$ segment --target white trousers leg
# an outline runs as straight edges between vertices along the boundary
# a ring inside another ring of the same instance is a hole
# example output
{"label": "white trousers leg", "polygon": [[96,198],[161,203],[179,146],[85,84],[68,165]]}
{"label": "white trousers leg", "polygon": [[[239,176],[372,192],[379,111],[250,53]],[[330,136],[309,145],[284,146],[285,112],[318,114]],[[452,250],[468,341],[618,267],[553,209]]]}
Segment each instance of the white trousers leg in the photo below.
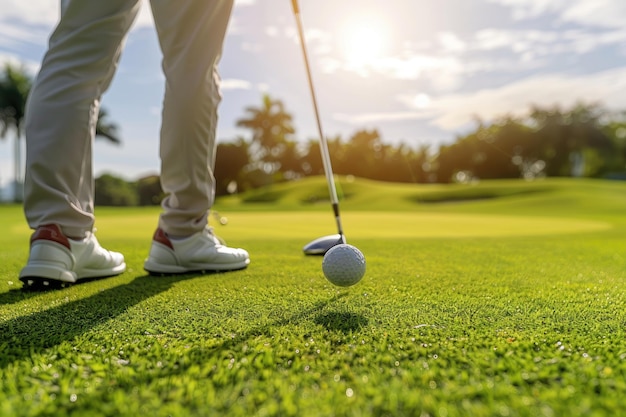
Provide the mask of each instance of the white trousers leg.
{"label": "white trousers leg", "polygon": [[151,0],[152,9],[163,55],[163,69],[166,79],[160,142],[161,174],[161,185],[167,196],[162,203],[163,210],[158,224],[167,234],[185,236],[206,228],[208,212],[214,201],[215,180],[213,174],[215,155],[218,104],[221,100],[217,67],[222,50],[222,46],[234,0],[209,0],[193,1]]}
{"label": "white trousers leg", "polygon": [[108,87],[115,72],[126,34],[140,7],[140,0],[65,0],[62,4],[61,20],[49,40],[49,48],[44,57],[40,71],[33,85],[27,105],[25,123],[25,133],[27,146],[24,211],[30,227],[34,229],[45,224],[58,224],[66,235],[79,237],[92,229],[94,223],[93,200],[92,147],[101,96]]}

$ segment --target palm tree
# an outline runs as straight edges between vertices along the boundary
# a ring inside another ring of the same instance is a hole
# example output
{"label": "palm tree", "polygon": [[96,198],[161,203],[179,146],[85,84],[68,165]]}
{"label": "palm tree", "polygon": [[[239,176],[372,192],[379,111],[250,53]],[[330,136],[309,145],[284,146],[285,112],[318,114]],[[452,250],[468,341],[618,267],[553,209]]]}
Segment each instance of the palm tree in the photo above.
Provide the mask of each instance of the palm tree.
{"label": "palm tree", "polygon": [[19,68],[7,63],[0,78],[0,138],[5,138],[11,130],[15,134],[14,157],[14,201],[19,202],[22,198],[22,185],[21,148],[20,139],[23,133],[23,124],[26,101],[32,84],[31,78],[27,74],[24,68]]}
{"label": "palm tree", "polygon": [[265,94],[262,99],[262,105],[260,108],[252,107],[247,107],[245,110],[249,117],[237,120],[237,126],[247,128],[251,130],[253,135],[251,149],[253,161],[261,165],[268,164],[272,166],[274,171],[279,168],[281,156],[287,148],[287,144],[289,141],[289,136],[294,134],[295,130],[292,123],[292,115],[286,112],[284,104],[279,100],[272,100],[269,95]]}
{"label": "palm tree", "polygon": [[108,120],[109,118],[109,114],[107,110],[101,107],[99,110],[99,113],[95,132],[96,138],[101,137],[106,139],[112,143],[117,145],[121,144],[121,140],[118,135],[119,128],[117,124]]}

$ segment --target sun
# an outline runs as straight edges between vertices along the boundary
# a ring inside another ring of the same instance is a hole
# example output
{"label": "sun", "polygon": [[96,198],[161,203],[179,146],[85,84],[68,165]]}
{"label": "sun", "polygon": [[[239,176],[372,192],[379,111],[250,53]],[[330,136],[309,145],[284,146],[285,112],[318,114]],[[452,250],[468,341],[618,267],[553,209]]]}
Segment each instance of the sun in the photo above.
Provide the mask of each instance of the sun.
{"label": "sun", "polygon": [[347,22],[340,31],[340,47],[342,54],[349,66],[363,69],[369,67],[375,66],[383,57],[388,41],[388,32],[385,23],[374,17],[362,18],[364,17]]}

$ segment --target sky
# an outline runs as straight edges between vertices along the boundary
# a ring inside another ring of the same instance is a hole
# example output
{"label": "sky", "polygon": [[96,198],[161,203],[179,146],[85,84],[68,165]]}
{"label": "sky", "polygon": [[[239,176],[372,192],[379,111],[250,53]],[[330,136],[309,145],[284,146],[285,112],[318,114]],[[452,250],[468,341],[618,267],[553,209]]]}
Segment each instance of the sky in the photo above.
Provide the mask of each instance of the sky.
{"label": "sky", "polygon": [[[559,106],[566,109],[578,102],[597,103],[612,111],[626,110],[626,0],[299,0],[299,4],[324,134],[328,137],[339,136],[345,140],[360,129],[377,129],[385,143],[430,146],[433,151],[475,128],[477,118],[487,122],[507,114],[523,116],[531,106]],[[261,106],[263,93],[282,101],[293,116],[297,141],[318,139],[307,79],[290,0],[236,0],[220,64],[223,99],[219,111],[218,142],[229,142],[239,137],[250,138],[250,132],[236,128],[236,121],[246,116],[245,108]],[[108,172],[130,180],[159,172],[158,140],[164,80],[160,66],[161,56],[147,0],[129,35],[117,74],[101,103],[119,128],[123,144],[117,147],[98,139],[94,149],[94,168],[97,175]],[[50,34],[59,18],[59,3],[48,0],[0,0],[0,66],[7,62],[23,66],[35,77]],[[14,143],[12,135],[0,141],[0,186],[12,180]]]}

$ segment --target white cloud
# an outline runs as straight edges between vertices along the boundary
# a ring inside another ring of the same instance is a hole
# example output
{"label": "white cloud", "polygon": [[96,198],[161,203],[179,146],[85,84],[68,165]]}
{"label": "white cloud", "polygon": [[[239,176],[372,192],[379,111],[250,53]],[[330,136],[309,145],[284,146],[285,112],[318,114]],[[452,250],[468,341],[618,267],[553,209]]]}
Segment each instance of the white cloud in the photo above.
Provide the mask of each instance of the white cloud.
{"label": "white cloud", "polygon": [[279,34],[279,28],[276,26],[272,25],[265,28],[265,33],[268,37],[273,38],[277,37]]}
{"label": "white cloud", "polygon": [[41,30],[36,27],[27,27],[7,22],[0,20],[0,42],[0,46],[5,47],[13,47],[21,43],[26,42],[35,44],[42,43],[42,40],[46,39],[48,35],[48,30]]}
{"label": "white cloud", "polygon": [[472,44],[473,49],[482,50],[510,49],[519,52],[535,47],[542,44],[551,44],[559,40],[560,33],[553,31],[525,30],[512,30],[487,28],[478,31],[475,35]]}
{"label": "white cloud", "polygon": [[401,56],[383,58],[376,62],[371,63],[364,67],[350,65],[338,59],[328,58],[324,61],[324,69],[327,73],[340,70],[365,75],[372,73],[379,74],[391,79],[404,80],[416,80],[424,77],[429,80],[433,88],[439,91],[448,91],[458,87],[462,80],[462,74],[466,72],[468,67],[459,57],[451,55],[405,54]]}
{"label": "white cloud", "polygon": [[335,54],[327,54],[317,61],[325,73],[346,72],[363,76],[380,75],[387,79],[404,80],[426,80],[435,92],[451,91],[459,87],[471,76],[493,73],[503,73],[512,74],[526,72],[530,70],[547,70],[551,65],[563,63],[563,59],[574,58],[606,46],[622,47],[626,42],[626,29],[609,29],[599,33],[590,29],[551,30],[527,30],[486,28],[478,31],[472,36],[462,40],[456,34],[449,32],[436,33],[440,45],[420,45],[419,49],[413,45],[405,45],[401,53],[363,64],[353,65]]}
{"label": "white cloud", "polygon": [[19,58],[14,55],[2,53],[0,51],[0,68],[4,68],[5,64],[9,64],[16,67],[21,67],[23,66],[29,75],[34,76],[38,71],[40,66],[39,62],[31,61],[27,61]]}
{"label": "white cloud", "polygon": [[[57,23],[60,13],[60,4],[58,1],[42,0],[30,0],[26,1],[20,0],[0,0],[1,15],[6,24],[9,22],[14,22],[15,27],[20,28],[24,24],[47,27],[49,30]],[[135,27],[152,26],[153,22],[148,1],[144,0],[138,17],[135,23]]]}
{"label": "white cloud", "polygon": [[517,54],[527,54],[533,56],[551,56],[557,54],[581,54],[588,53],[599,47],[612,45],[621,46],[626,42],[626,29],[607,30],[599,33],[581,29],[560,31],[554,30],[512,30],[488,28],[476,32],[470,48],[476,51],[482,51],[509,50]]}
{"label": "white cloud", "polygon": [[252,85],[249,81],[238,79],[222,79],[220,85],[220,89],[224,91],[229,90],[246,90],[251,89]]}
{"label": "white cloud", "polygon": [[51,27],[55,24],[59,17],[60,9],[60,4],[58,1],[40,0],[31,0],[27,1],[19,0],[0,0],[0,7],[2,10],[1,16],[5,22],[14,22],[17,27],[25,23],[31,25],[41,25]]}
{"label": "white cloud", "polygon": [[364,124],[386,122],[390,122],[423,119],[428,116],[425,112],[409,111],[398,111],[396,112],[381,112],[371,113],[353,114],[353,115],[342,113],[336,113],[332,116],[334,120],[347,123],[353,125],[359,126]]}
{"label": "white cloud", "polygon": [[440,32],[438,35],[439,41],[444,51],[449,52],[455,53],[464,52],[466,48],[466,43],[462,40],[454,33],[446,31],[447,32]]}
{"label": "white cloud", "polygon": [[234,7],[247,6],[251,6],[256,4],[258,2],[255,0],[235,0],[234,5],[236,6]]}
{"label": "white cloud", "polygon": [[[594,74],[575,76],[560,74],[539,75],[517,81],[500,88],[485,89],[470,93],[454,94],[431,98],[431,104],[423,111],[422,116],[432,116],[432,124],[450,132],[466,126],[476,115],[488,121],[506,114],[519,115],[525,114],[531,105],[549,106],[557,104],[566,107],[571,106],[578,102],[596,102],[615,110],[626,108],[626,66]],[[405,97],[404,104],[412,104],[410,100]],[[415,110],[419,110],[415,104],[412,105]]]}
{"label": "white cloud", "polygon": [[514,17],[518,19],[525,19],[535,17],[547,13],[556,13],[563,22],[572,22],[587,25],[612,28],[621,28],[626,26],[626,3],[622,0],[488,0],[494,3],[501,4],[512,8]]}
{"label": "white cloud", "polygon": [[154,26],[154,23],[150,7],[147,0],[143,0],[142,3],[143,3],[134,25],[135,28],[151,27]]}
{"label": "white cloud", "polygon": [[522,19],[532,17],[548,12],[558,10],[564,7],[568,4],[573,4],[576,0],[571,1],[563,0],[489,0],[493,3],[498,3],[512,8],[514,12],[514,16],[519,19]]}
{"label": "white cloud", "polygon": [[[605,46],[621,46],[626,44],[626,30],[610,30],[600,33],[591,33],[586,30],[569,30],[560,32],[555,30],[513,30],[492,28],[480,30],[471,38],[464,42],[457,42],[453,35],[446,33],[440,34],[440,40],[449,46],[444,51],[418,52],[405,51],[402,56],[387,57],[371,67],[372,71],[392,79],[409,80],[426,79],[435,91],[451,91],[459,87],[470,76],[494,73],[514,74],[532,70],[547,70],[552,63],[561,62],[564,56],[573,58]],[[351,70],[336,61],[333,69]],[[509,52],[508,56],[498,52]]]}
{"label": "white cloud", "polygon": [[622,0],[578,0],[564,10],[562,16],[565,21],[569,21],[597,25],[595,26],[618,28],[626,27],[626,3]]}

